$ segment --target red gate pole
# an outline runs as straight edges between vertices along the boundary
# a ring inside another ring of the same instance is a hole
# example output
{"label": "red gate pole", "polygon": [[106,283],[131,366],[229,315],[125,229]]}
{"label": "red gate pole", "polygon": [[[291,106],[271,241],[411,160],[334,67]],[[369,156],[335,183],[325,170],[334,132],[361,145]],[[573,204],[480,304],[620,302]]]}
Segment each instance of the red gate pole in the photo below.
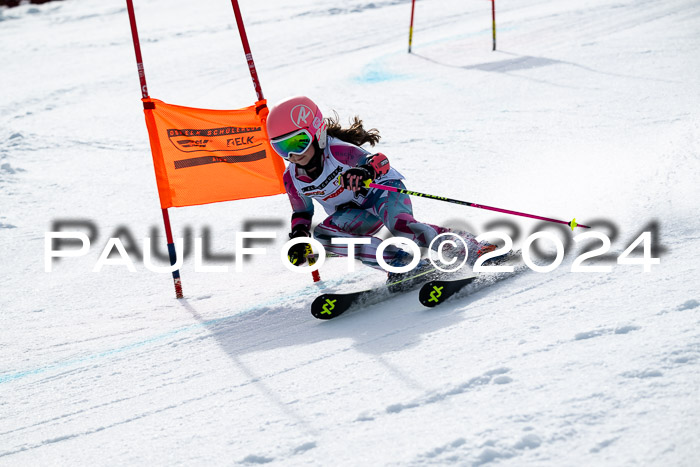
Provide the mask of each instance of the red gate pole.
{"label": "red gate pole", "polygon": [[264,98],[253,59],[246,33],[238,2],[237,0],[232,0],[232,4],[241,40],[251,76],[254,86],[258,101],[262,101]]}
{"label": "red gate pole", "polygon": [[[126,0],[136,58],[137,66],[141,86],[142,98],[149,98],[147,87],[140,45],[132,0]],[[169,256],[171,266],[176,264],[177,260],[176,251],[171,230],[170,220],[167,208],[162,208],[162,212],[165,230]],[[177,299],[183,298],[183,294],[179,270],[174,270],[172,274]]]}
{"label": "red gate pole", "polygon": [[412,38],[413,28],[414,13],[415,5],[415,0],[412,0],[411,14],[410,19],[409,34],[409,38],[408,53],[411,53]]}

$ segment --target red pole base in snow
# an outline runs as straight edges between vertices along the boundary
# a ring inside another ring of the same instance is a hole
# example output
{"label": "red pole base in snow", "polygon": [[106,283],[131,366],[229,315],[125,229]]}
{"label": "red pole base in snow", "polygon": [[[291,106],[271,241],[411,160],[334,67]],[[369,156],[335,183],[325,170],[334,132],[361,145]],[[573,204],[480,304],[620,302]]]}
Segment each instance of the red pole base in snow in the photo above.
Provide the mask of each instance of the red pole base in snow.
{"label": "red pole base in snow", "polygon": [[[175,265],[177,261],[176,251],[171,230],[169,215],[167,209],[162,209],[162,212],[166,234],[169,257],[171,265]],[[184,298],[179,270],[178,269],[172,272],[177,300]]]}
{"label": "red pole base in snow", "polygon": [[181,283],[181,279],[178,277],[174,279],[174,283],[176,294],[176,298],[179,299],[183,299],[184,297]]}

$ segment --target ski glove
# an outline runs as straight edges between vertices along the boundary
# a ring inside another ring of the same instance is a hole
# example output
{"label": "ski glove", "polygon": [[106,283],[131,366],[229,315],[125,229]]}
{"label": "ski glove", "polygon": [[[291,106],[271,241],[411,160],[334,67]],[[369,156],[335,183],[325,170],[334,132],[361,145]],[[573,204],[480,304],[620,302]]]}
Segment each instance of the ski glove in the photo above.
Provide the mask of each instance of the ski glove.
{"label": "ski glove", "polygon": [[[311,247],[309,243],[299,243],[290,247],[288,251],[288,259],[290,263],[296,266],[300,266],[306,263],[308,254],[311,250]],[[304,226],[299,226],[294,228],[289,235],[290,239],[300,237],[310,237],[310,231]]]}
{"label": "ski glove", "polygon": [[367,166],[359,166],[347,170],[342,174],[341,183],[344,189],[352,191],[356,193],[365,188],[364,182],[367,180],[372,180],[372,174]]}
{"label": "ski glove", "polygon": [[375,179],[384,175],[389,171],[390,167],[389,161],[384,154],[378,153],[368,157],[365,164],[346,170],[342,175],[341,181],[343,188],[350,190],[356,193],[365,188],[365,181]]}

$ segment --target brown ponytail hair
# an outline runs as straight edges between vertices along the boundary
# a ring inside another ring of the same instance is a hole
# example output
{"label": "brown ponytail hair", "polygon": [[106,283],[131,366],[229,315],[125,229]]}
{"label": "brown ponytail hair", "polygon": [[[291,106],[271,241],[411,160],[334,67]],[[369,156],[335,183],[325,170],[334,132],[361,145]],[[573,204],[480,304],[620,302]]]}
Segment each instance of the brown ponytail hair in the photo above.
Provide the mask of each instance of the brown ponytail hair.
{"label": "brown ponytail hair", "polygon": [[362,120],[357,115],[350,119],[350,128],[342,128],[339,122],[339,115],[334,111],[334,117],[329,117],[325,119],[327,126],[327,132],[328,136],[335,137],[343,141],[354,144],[358,146],[368,143],[373,146],[378,142],[381,137],[378,130],[374,128],[367,130],[364,129]]}

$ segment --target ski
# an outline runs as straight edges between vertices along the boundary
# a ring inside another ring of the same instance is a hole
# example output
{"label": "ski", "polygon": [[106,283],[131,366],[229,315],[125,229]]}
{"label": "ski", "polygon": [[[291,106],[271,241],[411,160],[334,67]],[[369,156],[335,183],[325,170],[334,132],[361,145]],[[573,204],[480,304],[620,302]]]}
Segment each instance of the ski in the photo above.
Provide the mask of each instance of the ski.
{"label": "ski", "polygon": [[352,293],[327,293],[316,297],[311,306],[311,314],[316,318],[326,320],[334,318],[340,315],[349,309],[353,304],[378,294],[380,289],[370,289]]}
{"label": "ski", "polygon": [[377,287],[350,293],[325,293],[317,297],[311,304],[311,313],[315,318],[325,320],[333,319],[342,314],[355,305],[361,305],[366,306],[383,300],[399,292],[413,290],[423,283],[422,278],[428,280],[437,272],[435,268],[422,272],[414,276],[406,277],[399,281],[382,285]]}
{"label": "ski", "polygon": [[[316,297],[311,306],[311,313],[315,318],[325,320],[332,319],[344,313],[353,306],[365,306],[377,303],[388,298],[398,292],[408,291],[422,286],[419,298],[422,304],[431,307],[441,303],[451,296],[473,283],[480,289],[515,274],[511,273],[482,274],[456,279],[450,279],[451,273],[445,275],[433,267],[416,275],[404,278],[399,281],[352,293],[326,293]],[[515,251],[496,259],[491,265],[497,265],[519,259],[520,251]],[[443,287],[439,292],[428,285],[435,284],[439,287]],[[515,267],[515,273],[519,272],[520,267]]]}
{"label": "ski", "polygon": [[419,291],[419,299],[420,303],[427,307],[434,307],[443,303],[449,298],[455,295],[467,296],[506,279],[513,277],[528,269],[523,263],[515,266],[513,272],[478,273],[466,278],[452,279],[447,278],[432,280],[424,284]]}
{"label": "ski", "polygon": [[466,286],[477,280],[477,275],[464,278],[451,280],[433,280],[423,285],[420,290],[419,295],[419,299],[420,303],[427,307],[434,307],[442,303],[450,297],[461,290]]}

